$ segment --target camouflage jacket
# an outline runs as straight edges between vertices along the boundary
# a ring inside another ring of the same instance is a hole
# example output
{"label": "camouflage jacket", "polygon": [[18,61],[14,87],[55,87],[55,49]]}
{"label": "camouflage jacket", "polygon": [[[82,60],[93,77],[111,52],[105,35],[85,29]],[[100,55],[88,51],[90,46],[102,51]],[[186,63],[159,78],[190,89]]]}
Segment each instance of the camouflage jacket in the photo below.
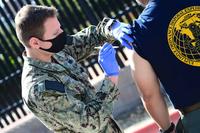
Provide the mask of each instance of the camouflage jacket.
{"label": "camouflage jacket", "polygon": [[111,117],[113,101],[119,93],[118,90],[112,82],[107,78],[104,79],[100,87],[95,92],[93,87],[88,80],[88,74],[84,68],[78,63],[79,60],[84,58],[93,52],[95,46],[102,45],[105,41],[109,42],[113,40],[107,26],[110,19],[105,19],[96,26],[91,26],[83,30],[72,36],[71,43],[67,44],[64,50],[52,56],[53,62],[42,62],[42,61],[27,57],[24,52],[23,56],[24,58],[24,63],[22,77],[22,96],[27,106],[41,122],[45,124],[50,129],[55,132],[60,133],[121,133],[122,131]]}

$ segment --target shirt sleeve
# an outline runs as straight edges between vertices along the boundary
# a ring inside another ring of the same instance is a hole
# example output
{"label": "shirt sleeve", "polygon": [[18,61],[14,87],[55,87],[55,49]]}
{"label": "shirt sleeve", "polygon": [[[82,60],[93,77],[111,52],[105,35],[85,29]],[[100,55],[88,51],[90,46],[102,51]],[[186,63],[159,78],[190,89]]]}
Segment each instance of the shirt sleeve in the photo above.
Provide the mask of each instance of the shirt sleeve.
{"label": "shirt sleeve", "polygon": [[101,88],[91,100],[86,102],[79,99],[70,91],[62,84],[56,81],[50,81],[46,80],[36,84],[33,88],[34,92],[31,95],[33,96],[29,99],[33,105],[38,105],[32,107],[33,112],[37,112],[39,110],[43,113],[46,113],[51,115],[56,120],[54,121],[58,121],[64,125],[69,125],[72,127],[79,129],[83,128],[86,131],[90,131],[94,130],[103,126],[102,124],[105,124],[107,120],[110,116],[112,112],[112,102],[114,98],[115,100],[115,95],[117,95],[117,90],[116,90],[114,85],[107,81],[104,81],[101,87],[99,88]]}
{"label": "shirt sleeve", "polygon": [[104,98],[105,102],[105,103],[109,103],[114,101],[117,97],[119,94],[119,90],[116,86],[116,85],[113,84],[111,80],[107,77],[106,76],[104,80],[103,80],[101,85],[100,86],[97,90],[97,91],[96,95],[102,97],[106,97]]}
{"label": "shirt sleeve", "polygon": [[113,37],[109,28],[115,20],[109,18],[105,18],[96,26],[92,25],[75,34],[70,36],[71,43],[65,46],[65,47],[64,51],[66,52],[78,61],[87,57],[93,52],[94,52],[94,47],[102,45],[106,42],[112,43],[114,41],[114,37]]}
{"label": "shirt sleeve", "polygon": [[154,42],[156,34],[155,36],[155,34],[157,30],[157,26],[156,25],[155,20],[159,14],[160,13],[155,12],[157,7],[157,5],[155,1],[151,1],[143,11],[138,18],[133,21],[132,28],[133,33],[134,45],[133,45],[136,52],[142,57],[147,60],[148,60],[148,55],[150,51],[148,49],[149,46],[145,46],[148,45],[155,45]]}

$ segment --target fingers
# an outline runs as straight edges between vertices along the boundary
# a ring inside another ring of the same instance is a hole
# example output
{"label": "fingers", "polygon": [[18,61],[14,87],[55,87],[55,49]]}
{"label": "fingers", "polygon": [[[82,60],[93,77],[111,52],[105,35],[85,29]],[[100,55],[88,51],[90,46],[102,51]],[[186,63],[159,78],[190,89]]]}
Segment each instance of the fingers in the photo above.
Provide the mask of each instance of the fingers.
{"label": "fingers", "polygon": [[123,46],[127,47],[129,49],[133,50],[133,45],[132,47],[131,43],[129,43],[125,40],[121,38],[120,40],[119,40],[122,45]]}
{"label": "fingers", "polygon": [[115,51],[112,47],[107,49],[101,53],[100,52],[100,56],[104,58],[109,56],[113,54],[114,52],[115,54]]}
{"label": "fingers", "polygon": [[121,31],[118,37],[118,39],[122,45],[128,48],[129,49],[133,50],[133,46],[131,45],[134,41],[133,37],[131,37],[131,35],[133,31],[132,30],[132,26],[128,24],[122,23],[123,27],[122,26]]}
{"label": "fingers", "polygon": [[124,27],[120,30],[123,30],[121,31],[127,34],[132,34],[132,32],[131,28],[125,27]]}
{"label": "fingers", "polygon": [[122,39],[121,40],[123,41],[124,40],[128,42],[129,43],[133,43],[133,41],[134,41],[132,37],[130,36],[132,32],[130,28],[129,29],[125,27],[124,26],[121,30],[121,34],[120,32],[119,36],[118,40]]}
{"label": "fingers", "polygon": [[99,53],[99,56],[104,57],[111,55],[114,53],[115,53],[115,49],[113,48],[111,44],[107,45],[108,44],[104,44],[102,48]]}
{"label": "fingers", "polygon": [[133,41],[133,38],[126,34],[122,32],[120,35],[120,38],[127,41],[129,43],[133,43],[134,39]]}
{"label": "fingers", "polygon": [[110,45],[112,45],[106,42],[105,44],[104,42],[104,46],[103,44],[102,49],[104,49]]}
{"label": "fingers", "polygon": [[121,23],[122,26],[127,28],[131,28],[132,26],[129,24],[125,23]]}
{"label": "fingers", "polygon": [[106,43],[106,45],[105,43],[100,51],[100,55],[101,54],[107,53],[111,48],[112,50],[112,45],[108,43]]}

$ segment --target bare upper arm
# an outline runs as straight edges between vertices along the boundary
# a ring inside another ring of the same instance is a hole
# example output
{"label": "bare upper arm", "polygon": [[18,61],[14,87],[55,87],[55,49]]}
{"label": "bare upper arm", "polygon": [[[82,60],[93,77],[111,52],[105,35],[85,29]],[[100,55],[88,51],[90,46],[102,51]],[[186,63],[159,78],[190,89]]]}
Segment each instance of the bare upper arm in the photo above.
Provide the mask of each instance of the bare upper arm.
{"label": "bare upper arm", "polygon": [[140,56],[135,52],[132,55],[131,61],[132,65],[132,74],[134,78],[140,93],[143,98],[148,98],[157,94],[160,94],[160,85],[157,77],[150,63],[146,60]]}

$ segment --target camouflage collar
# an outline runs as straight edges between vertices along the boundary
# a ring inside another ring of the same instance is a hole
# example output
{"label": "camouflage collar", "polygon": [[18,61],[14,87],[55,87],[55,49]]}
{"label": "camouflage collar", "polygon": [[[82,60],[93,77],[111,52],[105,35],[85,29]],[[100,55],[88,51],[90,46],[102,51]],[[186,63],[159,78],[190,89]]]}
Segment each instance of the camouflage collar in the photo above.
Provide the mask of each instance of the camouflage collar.
{"label": "camouflage collar", "polygon": [[[64,71],[65,69],[65,68],[59,64],[50,62],[46,62],[36,59],[31,58],[26,56],[26,52],[24,51],[22,55],[24,60],[24,64],[27,64],[38,68],[50,71],[59,71],[57,72]],[[58,62],[60,62],[59,60]],[[57,61],[57,58],[56,59]]]}

